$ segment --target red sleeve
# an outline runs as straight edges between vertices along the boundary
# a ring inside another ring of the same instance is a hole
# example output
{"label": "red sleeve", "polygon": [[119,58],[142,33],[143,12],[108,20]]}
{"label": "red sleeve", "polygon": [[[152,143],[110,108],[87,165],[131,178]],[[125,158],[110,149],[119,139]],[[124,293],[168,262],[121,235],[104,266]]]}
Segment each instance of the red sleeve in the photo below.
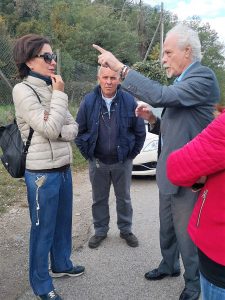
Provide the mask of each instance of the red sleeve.
{"label": "red sleeve", "polygon": [[194,184],[201,176],[207,176],[222,170],[225,169],[225,113],[223,113],[218,117],[211,123],[197,136],[183,147],[175,151],[169,155],[167,162],[167,175],[170,181],[174,184],[180,186],[190,186]]}

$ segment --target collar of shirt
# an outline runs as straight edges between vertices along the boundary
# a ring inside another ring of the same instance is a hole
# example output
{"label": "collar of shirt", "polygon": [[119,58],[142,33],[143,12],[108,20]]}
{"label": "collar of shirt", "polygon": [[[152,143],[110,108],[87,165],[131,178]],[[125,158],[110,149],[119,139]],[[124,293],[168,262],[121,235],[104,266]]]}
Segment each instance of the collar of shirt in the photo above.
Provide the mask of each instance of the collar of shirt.
{"label": "collar of shirt", "polygon": [[117,91],[114,96],[110,98],[108,98],[104,96],[103,95],[102,93],[102,99],[105,101],[106,105],[107,108],[109,113],[110,113],[110,109],[112,102],[116,96],[117,95]]}
{"label": "collar of shirt", "polygon": [[174,83],[181,81],[186,73],[187,73],[190,68],[195,62],[191,63],[181,74],[181,75],[174,80]]}

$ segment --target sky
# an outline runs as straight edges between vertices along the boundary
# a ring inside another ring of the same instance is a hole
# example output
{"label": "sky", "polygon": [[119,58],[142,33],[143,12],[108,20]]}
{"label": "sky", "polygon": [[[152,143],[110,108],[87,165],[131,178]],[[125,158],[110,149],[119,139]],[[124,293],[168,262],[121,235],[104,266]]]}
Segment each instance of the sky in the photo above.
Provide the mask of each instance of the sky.
{"label": "sky", "polygon": [[143,2],[152,6],[160,5],[163,1],[164,9],[170,11],[178,16],[178,19],[181,21],[191,16],[196,15],[200,17],[203,23],[209,22],[211,28],[215,30],[218,34],[219,38],[221,42],[225,43],[225,1],[223,0],[182,0],[184,1],[170,0],[161,1],[157,0],[143,0]]}

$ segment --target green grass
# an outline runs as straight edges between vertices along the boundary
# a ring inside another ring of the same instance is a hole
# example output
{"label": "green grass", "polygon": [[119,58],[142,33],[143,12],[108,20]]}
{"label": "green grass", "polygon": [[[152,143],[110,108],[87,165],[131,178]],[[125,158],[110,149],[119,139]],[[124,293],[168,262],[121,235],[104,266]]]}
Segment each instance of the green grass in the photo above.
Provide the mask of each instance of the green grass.
{"label": "green grass", "polygon": [[5,125],[11,122],[14,118],[14,106],[12,105],[0,105],[0,125]]}
{"label": "green grass", "polygon": [[6,212],[9,207],[16,202],[22,201],[25,197],[26,189],[25,183],[23,179],[15,179],[11,177],[5,169],[1,162],[0,164],[0,213]]}
{"label": "green grass", "polygon": [[73,170],[81,170],[86,168],[87,166],[87,160],[84,159],[84,158],[79,151],[75,144],[73,146]]}

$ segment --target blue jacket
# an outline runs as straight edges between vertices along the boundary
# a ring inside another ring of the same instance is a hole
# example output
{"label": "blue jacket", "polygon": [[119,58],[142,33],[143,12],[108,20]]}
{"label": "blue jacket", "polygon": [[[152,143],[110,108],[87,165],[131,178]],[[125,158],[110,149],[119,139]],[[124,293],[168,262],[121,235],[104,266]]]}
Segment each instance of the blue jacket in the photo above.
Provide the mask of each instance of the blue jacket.
{"label": "blue jacket", "polygon": [[[137,104],[133,96],[122,90],[118,85],[117,94],[113,101],[116,101],[115,110],[115,118],[116,124],[115,128],[116,132],[116,146],[118,158],[118,161],[123,162],[127,159],[133,159],[141,150],[145,140],[146,132],[144,122],[142,119],[135,116],[135,109]],[[76,120],[79,125],[79,130],[75,142],[81,153],[86,159],[93,159],[99,132],[99,128],[101,113],[103,98],[102,100],[101,90],[98,85],[92,92],[86,95],[81,103]],[[107,145],[107,141],[105,141],[105,145]]]}

